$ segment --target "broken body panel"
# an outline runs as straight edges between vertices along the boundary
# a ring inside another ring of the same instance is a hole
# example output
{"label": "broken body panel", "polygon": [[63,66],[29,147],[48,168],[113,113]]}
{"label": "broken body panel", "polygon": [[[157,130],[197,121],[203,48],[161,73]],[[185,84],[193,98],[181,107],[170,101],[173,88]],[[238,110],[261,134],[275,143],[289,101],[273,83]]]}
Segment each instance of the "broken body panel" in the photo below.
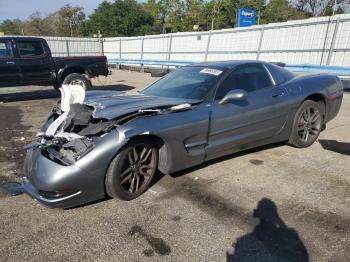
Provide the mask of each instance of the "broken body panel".
{"label": "broken body panel", "polygon": [[[133,137],[140,135],[156,135],[162,137],[167,141],[171,141],[172,146],[178,147],[176,152],[183,155],[187,155],[189,150],[196,148],[193,152],[193,159],[189,158],[188,165],[183,161],[184,159],[176,157],[165,150],[166,144],[162,145],[163,149],[160,150],[163,161],[159,168],[165,173],[169,173],[178,166],[191,166],[203,162],[204,152],[204,143],[199,151],[198,141],[205,142],[205,136],[198,136],[200,129],[208,129],[209,109],[200,105],[201,100],[157,98],[140,94],[129,94],[114,91],[104,92],[87,92],[86,97],[80,93],[85,91],[79,87],[63,87],[61,91],[61,101],[54,109],[38,135],[41,139],[40,143],[33,143],[27,146],[27,153],[24,168],[25,178],[23,182],[24,189],[34,198],[45,205],[53,207],[68,207],[98,199],[104,196],[104,177],[109,164],[112,159],[123,146]],[[188,147],[176,146],[181,138],[175,135],[180,132],[187,138]],[[168,117],[175,112],[177,117]],[[194,110],[193,114],[188,114],[188,110]]]}

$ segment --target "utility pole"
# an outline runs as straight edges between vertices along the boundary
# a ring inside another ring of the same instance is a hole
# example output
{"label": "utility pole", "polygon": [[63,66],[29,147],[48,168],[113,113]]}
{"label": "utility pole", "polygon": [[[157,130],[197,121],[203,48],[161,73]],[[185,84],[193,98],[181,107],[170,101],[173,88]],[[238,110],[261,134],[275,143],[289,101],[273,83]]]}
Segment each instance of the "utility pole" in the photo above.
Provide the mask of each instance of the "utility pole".
{"label": "utility pole", "polygon": [[332,14],[334,17],[337,5],[337,0],[334,0],[334,5],[332,9],[333,9],[333,13]]}
{"label": "utility pole", "polygon": [[213,14],[212,17],[211,26],[211,30],[214,30],[214,23],[216,13],[218,16],[220,11],[221,0],[214,0]]}

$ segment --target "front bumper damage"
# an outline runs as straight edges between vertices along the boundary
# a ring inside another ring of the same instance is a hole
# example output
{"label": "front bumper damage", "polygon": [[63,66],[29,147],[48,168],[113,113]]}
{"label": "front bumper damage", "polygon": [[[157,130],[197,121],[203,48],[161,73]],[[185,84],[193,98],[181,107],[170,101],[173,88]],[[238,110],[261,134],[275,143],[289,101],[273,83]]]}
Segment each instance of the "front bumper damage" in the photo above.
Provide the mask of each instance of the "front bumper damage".
{"label": "front bumper damage", "polygon": [[[60,108],[56,106],[49,118],[42,128],[42,132],[38,134],[40,142],[35,142],[25,147],[27,151],[23,169],[25,177],[22,180],[22,186],[25,192],[39,202],[49,207],[56,207],[67,208],[79,205],[105,197],[104,186],[104,176],[109,163],[122,143],[116,130],[111,131],[112,127],[115,127],[113,121],[103,122],[108,124],[101,125],[102,120],[90,125],[92,109],[82,104],[83,96],[73,104],[68,104],[75,100],[69,92],[67,96],[67,90],[61,90],[62,94],[62,98]],[[78,134],[82,130],[84,135]],[[65,98],[69,100],[68,102],[63,100]],[[75,88],[70,86],[71,91]]]}
{"label": "front bumper damage", "polygon": [[64,165],[49,158],[42,152],[43,148],[40,146],[33,147],[28,149],[24,163],[24,172],[25,176],[22,181],[22,185],[26,193],[39,202],[49,207],[55,207],[68,208],[90,202],[105,197],[104,177],[110,162],[119,149],[126,143],[118,137],[118,131],[113,131],[96,140],[93,149],[87,155],[70,165]]}
{"label": "front bumper damage", "polygon": [[[109,164],[117,153],[128,141],[124,124],[132,120],[154,115],[187,110],[191,108],[191,104],[173,104],[169,107],[156,108],[147,106],[146,108],[132,108],[127,112],[111,118],[104,118],[95,114],[96,108],[104,106],[84,102],[85,92],[80,86],[63,86],[61,90],[62,96],[60,103],[54,109],[38,135],[39,141],[26,146],[27,152],[24,167],[24,177],[22,183],[25,192],[38,201],[46,206],[68,208],[103,198],[105,194],[105,177]],[[118,97],[113,97],[109,100],[118,100]]]}

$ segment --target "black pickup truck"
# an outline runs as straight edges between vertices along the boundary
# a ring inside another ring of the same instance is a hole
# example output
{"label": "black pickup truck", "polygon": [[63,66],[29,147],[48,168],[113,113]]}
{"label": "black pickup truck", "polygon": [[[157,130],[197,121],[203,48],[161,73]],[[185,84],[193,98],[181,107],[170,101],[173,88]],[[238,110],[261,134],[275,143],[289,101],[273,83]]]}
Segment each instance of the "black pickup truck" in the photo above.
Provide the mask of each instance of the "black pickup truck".
{"label": "black pickup truck", "polygon": [[87,88],[91,87],[91,83],[89,79],[101,75],[108,76],[108,71],[107,58],[104,56],[88,56],[66,57],[52,57],[50,49],[46,41],[42,38],[26,37],[0,37],[0,87],[34,85],[53,85],[56,89],[62,84],[79,84]]}

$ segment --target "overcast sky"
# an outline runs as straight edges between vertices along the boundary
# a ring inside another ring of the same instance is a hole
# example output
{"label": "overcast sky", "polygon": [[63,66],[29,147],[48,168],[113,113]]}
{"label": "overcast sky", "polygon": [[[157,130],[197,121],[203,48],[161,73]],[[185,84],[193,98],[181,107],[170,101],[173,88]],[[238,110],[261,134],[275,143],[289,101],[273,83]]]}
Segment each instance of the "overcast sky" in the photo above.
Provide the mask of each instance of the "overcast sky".
{"label": "overcast sky", "polygon": [[18,18],[22,20],[27,19],[33,12],[39,11],[44,16],[56,11],[66,4],[74,5],[78,5],[84,7],[84,11],[86,15],[90,15],[94,10],[103,0],[0,0],[0,21],[7,19],[13,19]]}

